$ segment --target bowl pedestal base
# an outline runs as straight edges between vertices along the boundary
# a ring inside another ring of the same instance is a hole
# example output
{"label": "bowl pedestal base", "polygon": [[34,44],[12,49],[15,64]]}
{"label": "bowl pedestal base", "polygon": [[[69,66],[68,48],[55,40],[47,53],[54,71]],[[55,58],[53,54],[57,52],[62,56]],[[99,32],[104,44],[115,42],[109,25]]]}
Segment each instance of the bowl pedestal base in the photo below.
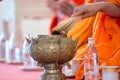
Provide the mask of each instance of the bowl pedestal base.
{"label": "bowl pedestal base", "polygon": [[57,64],[45,64],[44,67],[44,72],[41,76],[41,80],[66,80],[65,74],[62,73],[62,66]]}

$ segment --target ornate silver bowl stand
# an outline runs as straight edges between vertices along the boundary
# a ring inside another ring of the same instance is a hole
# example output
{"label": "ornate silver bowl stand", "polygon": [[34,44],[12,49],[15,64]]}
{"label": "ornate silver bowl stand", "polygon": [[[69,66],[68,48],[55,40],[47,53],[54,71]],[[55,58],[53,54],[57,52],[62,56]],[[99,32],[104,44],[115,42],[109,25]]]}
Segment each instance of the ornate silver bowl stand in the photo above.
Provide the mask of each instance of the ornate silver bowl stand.
{"label": "ornate silver bowl stand", "polygon": [[36,61],[37,61],[39,66],[43,66],[44,67],[44,71],[42,75],[41,76],[41,80],[66,80],[66,78],[64,74],[62,72],[62,67],[63,67],[65,63],[69,62],[75,55],[76,51],[76,47],[77,39],[76,41],[70,40],[72,39],[65,37],[67,36],[59,35],[40,35],[36,36],[37,37],[31,39],[27,38],[26,38],[29,44],[29,48],[28,48],[30,52],[31,57]]}

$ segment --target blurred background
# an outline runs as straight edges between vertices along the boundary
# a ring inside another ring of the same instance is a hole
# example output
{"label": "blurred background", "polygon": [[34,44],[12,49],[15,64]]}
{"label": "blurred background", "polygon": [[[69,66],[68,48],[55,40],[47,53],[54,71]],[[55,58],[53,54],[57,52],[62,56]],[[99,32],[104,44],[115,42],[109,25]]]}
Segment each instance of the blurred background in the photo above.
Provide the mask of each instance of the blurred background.
{"label": "blurred background", "polygon": [[[45,0],[0,0],[0,67],[1,71],[0,76],[1,74],[0,80],[6,80],[10,79],[15,80],[35,80],[39,80],[39,79],[41,68],[36,65],[37,63],[31,58],[27,49],[26,48],[27,42],[25,41],[25,37],[29,34],[31,34],[33,36],[40,34],[50,34],[49,30],[49,26],[51,21],[51,19],[53,16],[52,12],[51,12],[46,3]],[[16,64],[14,65],[7,65],[9,64]],[[21,77],[24,75],[26,77]],[[27,72],[22,72],[25,71],[29,71]],[[28,70],[32,71],[34,72],[29,72],[30,71]],[[43,72],[43,67],[42,70]],[[10,69],[8,70],[5,69]],[[38,72],[35,71],[40,71]],[[31,76],[28,75],[33,75]],[[21,71],[22,69],[23,71]],[[16,65],[17,64],[19,65]]]}
{"label": "blurred background", "polygon": [[[16,34],[17,42],[21,48],[21,45],[23,42],[24,37],[28,34],[34,35],[41,34],[49,34],[49,28],[50,20],[52,16],[52,12],[48,8],[45,2],[45,0],[2,0],[0,3],[0,15],[1,13],[0,18],[1,16],[0,21],[0,35],[3,31],[3,21],[4,21],[8,22],[10,34],[11,36],[11,32],[16,31]],[[13,27],[14,25],[15,27],[15,28]],[[7,17],[4,17],[5,16]]]}
{"label": "blurred background", "polygon": [[[62,21],[69,16],[70,16],[73,8],[72,4],[68,3],[67,5],[72,8],[69,9],[70,10],[70,14],[69,15],[63,14],[60,10],[55,7],[55,6],[59,5],[57,3],[58,0],[0,0],[0,72],[0,80],[10,80],[8,79],[15,80],[40,80],[39,78],[43,71],[43,68],[39,66],[37,66],[37,62],[32,59],[28,50],[29,44],[25,38],[28,37],[30,41],[33,37],[30,36],[40,35],[44,34],[45,35],[51,35],[52,30],[58,23]],[[62,70],[66,73],[67,76],[71,78],[71,77],[75,78],[74,74],[71,72],[70,72],[71,70],[68,71],[67,66]],[[62,6],[62,9],[64,9],[64,6]],[[68,10],[66,11],[69,12]],[[71,80],[73,79],[68,79]],[[63,0],[59,0],[61,1]]]}

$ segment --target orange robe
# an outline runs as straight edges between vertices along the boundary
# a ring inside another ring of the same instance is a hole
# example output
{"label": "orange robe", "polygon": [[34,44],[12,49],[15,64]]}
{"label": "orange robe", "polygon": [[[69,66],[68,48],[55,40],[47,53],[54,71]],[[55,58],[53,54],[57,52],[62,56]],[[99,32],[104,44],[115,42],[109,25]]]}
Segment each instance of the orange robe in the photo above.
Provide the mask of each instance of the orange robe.
{"label": "orange robe", "polygon": [[68,0],[71,1],[77,4],[78,5],[80,5],[84,3],[84,0]]}
{"label": "orange robe", "polygon": [[[94,24],[93,35],[93,36],[95,40],[96,47],[98,52],[99,60],[100,65],[105,64],[103,65],[115,66],[119,66],[120,68],[120,61],[119,63],[120,59],[120,18],[112,17],[107,15],[103,13],[98,13]],[[120,0],[106,0],[108,1],[120,6]]]}
{"label": "orange robe", "polygon": [[[73,40],[79,39],[77,45],[77,52],[75,58],[83,58],[84,56],[85,51],[86,49],[88,38],[88,37],[92,37],[92,33],[93,25],[95,18],[95,16],[92,17],[88,18],[87,18],[81,21],[81,20],[72,28],[71,29],[67,34],[68,37],[72,37]],[[83,78],[83,74],[84,70],[83,72],[84,68],[83,70],[84,66],[83,65],[78,68],[81,70],[77,70],[76,75],[76,80],[79,80]],[[84,63],[79,63],[82,64]]]}
{"label": "orange robe", "polygon": [[[95,16],[87,18],[82,21],[79,21],[68,33],[68,37],[72,36],[72,39],[75,39],[79,37],[79,41],[77,45],[78,49],[75,57],[79,58],[84,57],[84,55],[87,43],[87,38],[93,36],[95,40],[95,44],[98,52],[99,62],[100,65],[104,64],[105,65],[120,66],[120,61],[119,63],[120,59],[120,18],[117,18],[109,16],[101,12],[97,12],[99,13]],[[83,78],[84,70],[84,65],[83,67],[84,61],[82,64],[81,62],[81,66],[77,69],[75,76],[76,76],[76,80],[79,80]],[[107,0],[110,2],[114,3],[118,5],[120,5],[120,0]]]}

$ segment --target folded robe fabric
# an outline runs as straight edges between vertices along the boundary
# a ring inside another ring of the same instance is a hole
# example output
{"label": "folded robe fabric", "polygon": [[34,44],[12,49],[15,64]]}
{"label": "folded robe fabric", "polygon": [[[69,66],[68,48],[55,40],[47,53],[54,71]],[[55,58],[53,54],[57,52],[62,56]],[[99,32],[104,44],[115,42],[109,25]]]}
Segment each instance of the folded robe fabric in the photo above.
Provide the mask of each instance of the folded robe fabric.
{"label": "folded robe fabric", "polygon": [[[87,38],[93,36],[95,40],[95,44],[98,52],[99,62],[100,65],[107,65],[116,66],[120,66],[120,61],[119,63],[120,59],[120,18],[116,18],[116,17],[109,16],[101,12],[98,12],[96,16],[94,17],[90,17],[78,22],[68,33],[68,37],[72,37],[73,41],[74,40],[79,37],[78,46],[77,44],[78,49],[75,57],[79,58],[84,57],[84,55],[87,43]],[[83,78],[84,70],[84,65],[83,67],[84,62],[84,60],[81,64],[81,65],[77,70],[75,76],[76,76],[76,80],[79,80]],[[106,1],[111,2],[117,5],[120,5],[120,0],[108,0]]]}
{"label": "folded robe fabric", "polygon": [[[81,20],[73,27],[71,29],[67,34],[67,36],[72,38],[74,40],[79,39],[77,45],[77,52],[75,58],[83,58],[84,56],[85,51],[86,49],[88,38],[88,37],[92,37],[92,33],[93,25],[95,18],[95,16],[92,17],[88,18],[87,18],[81,21]],[[79,80],[83,78],[83,69],[84,71],[83,67],[85,66],[81,65],[83,63],[80,63],[81,66],[80,66],[76,72],[76,76],[75,74],[76,78],[76,80]]]}
{"label": "folded robe fabric", "polygon": [[[94,24],[93,35],[94,39],[95,37],[95,42],[98,53],[99,59],[100,64],[106,63],[105,64],[105,65],[120,66],[120,61],[119,63],[120,59],[120,18],[116,18],[116,17],[109,16],[103,13],[98,13]],[[120,0],[107,0],[110,2],[114,2],[112,3],[119,5],[120,7]]]}

